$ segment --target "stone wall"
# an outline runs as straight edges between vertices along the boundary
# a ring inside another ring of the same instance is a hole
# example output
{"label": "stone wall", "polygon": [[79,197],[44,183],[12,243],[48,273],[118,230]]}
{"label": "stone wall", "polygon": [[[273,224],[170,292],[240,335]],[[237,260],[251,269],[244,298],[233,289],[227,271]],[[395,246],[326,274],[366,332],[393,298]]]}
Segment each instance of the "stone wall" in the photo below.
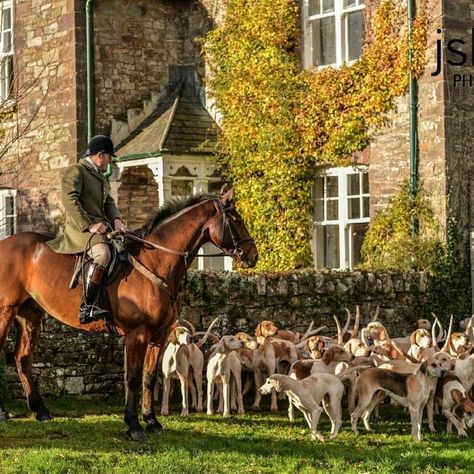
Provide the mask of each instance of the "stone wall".
{"label": "stone wall", "polygon": [[[332,313],[345,319],[345,306],[353,310],[356,304],[361,305],[362,323],[368,323],[379,304],[381,321],[386,324],[391,334],[407,334],[418,317],[430,317],[429,296],[429,281],[427,275],[422,273],[398,274],[379,274],[350,272],[318,273],[308,271],[302,272],[269,274],[229,272],[190,272],[187,290],[184,296],[181,316],[194,323],[198,330],[206,328],[216,316],[223,316],[216,330],[220,335],[244,331],[253,334],[257,324],[264,319],[270,319],[280,327],[304,332],[312,320],[316,326],[326,325],[330,328],[327,334],[335,335],[335,325],[332,319]],[[64,327],[48,317],[43,324],[43,332],[36,355],[35,371],[42,392],[55,394],[68,393],[112,393],[122,389],[123,371],[123,340],[115,336],[91,334]],[[20,386],[11,366],[8,371],[10,384],[8,389],[18,393]],[[12,341],[8,345],[11,352]]]}

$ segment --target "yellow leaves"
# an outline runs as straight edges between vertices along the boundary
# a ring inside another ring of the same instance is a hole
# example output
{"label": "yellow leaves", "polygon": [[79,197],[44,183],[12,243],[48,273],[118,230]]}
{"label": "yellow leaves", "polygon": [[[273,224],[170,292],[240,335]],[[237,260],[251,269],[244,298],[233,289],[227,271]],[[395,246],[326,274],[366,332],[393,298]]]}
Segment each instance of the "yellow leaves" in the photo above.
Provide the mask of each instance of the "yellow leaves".
{"label": "yellow leaves", "polygon": [[[299,63],[299,3],[291,0],[227,0],[227,16],[223,25],[210,32],[203,47],[213,74],[210,85],[223,118],[221,149],[227,155],[220,161],[238,191],[239,207],[259,245],[260,256],[258,268],[262,270],[287,270],[311,265],[311,188],[317,161],[345,166],[353,152],[361,150],[369,144],[369,132],[384,124],[386,112],[394,108],[394,98],[406,91],[409,71],[406,15],[402,0],[380,0],[368,28],[368,40],[362,57],[353,65],[302,72]],[[413,52],[412,71],[421,75],[425,60],[427,20],[424,7],[419,6],[413,32]]]}

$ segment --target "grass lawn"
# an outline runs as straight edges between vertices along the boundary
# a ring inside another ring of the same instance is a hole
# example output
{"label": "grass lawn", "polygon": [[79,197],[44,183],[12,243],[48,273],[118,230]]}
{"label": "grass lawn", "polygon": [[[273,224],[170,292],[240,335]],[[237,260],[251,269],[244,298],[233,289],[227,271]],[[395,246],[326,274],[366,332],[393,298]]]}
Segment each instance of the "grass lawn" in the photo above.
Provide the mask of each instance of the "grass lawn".
{"label": "grass lawn", "polygon": [[[7,407],[14,418],[6,423],[0,424],[0,473],[176,473],[323,473],[449,473],[474,473],[474,436],[462,440],[454,435],[428,434],[424,425],[424,440],[418,444],[411,442],[409,417],[401,411],[389,408],[382,409],[384,420],[373,420],[374,433],[355,435],[350,432],[347,417],[338,439],[323,443],[310,441],[309,432],[298,411],[298,421],[293,425],[289,423],[285,409],[276,414],[248,412],[244,415],[225,419],[218,415],[193,414],[184,420],[177,416],[160,417],[166,431],[162,436],[152,436],[146,443],[140,444],[129,440],[125,434],[121,399],[95,400],[80,398],[65,397],[46,401],[55,419],[41,424],[34,419],[20,402],[8,402]],[[320,422],[324,432],[328,432],[327,418],[323,415]]]}

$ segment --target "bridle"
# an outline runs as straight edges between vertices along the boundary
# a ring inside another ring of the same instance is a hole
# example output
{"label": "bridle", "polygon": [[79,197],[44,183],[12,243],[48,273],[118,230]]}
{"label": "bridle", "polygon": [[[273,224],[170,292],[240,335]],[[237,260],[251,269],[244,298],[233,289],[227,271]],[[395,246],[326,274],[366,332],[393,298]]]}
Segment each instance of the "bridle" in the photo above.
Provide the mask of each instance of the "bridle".
{"label": "bridle", "polygon": [[[214,199],[222,213],[221,238],[220,250],[226,255],[228,255],[235,259],[242,259],[244,252],[241,246],[241,244],[254,241],[251,237],[243,239],[238,236],[233,223],[230,214],[233,208],[232,205],[226,208],[220,198],[220,194],[217,194]],[[227,251],[226,240],[226,230],[232,242],[232,249]],[[208,257],[212,255],[204,255]],[[216,255],[221,256],[222,254]]]}

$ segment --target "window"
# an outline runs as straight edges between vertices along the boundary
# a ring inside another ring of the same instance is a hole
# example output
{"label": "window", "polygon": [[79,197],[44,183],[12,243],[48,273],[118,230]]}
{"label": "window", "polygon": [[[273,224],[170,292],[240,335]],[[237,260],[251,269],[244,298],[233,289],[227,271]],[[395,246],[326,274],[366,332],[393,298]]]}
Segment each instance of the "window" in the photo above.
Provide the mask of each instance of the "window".
{"label": "window", "polygon": [[361,56],[365,33],[365,19],[364,14],[365,0],[303,0],[304,64],[305,68],[333,65],[339,65],[356,60]]}
{"label": "window", "polygon": [[323,172],[316,180],[314,188],[314,217],[313,248],[316,268],[352,269],[360,261],[360,253],[362,242],[370,220],[369,193],[369,185],[367,169],[349,167],[329,169]]}
{"label": "window", "polygon": [[10,96],[12,87],[13,71],[13,5],[11,0],[2,1],[0,0],[0,101],[6,101]]}
{"label": "window", "polygon": [[12,189],[0,189],[0,239],[3,239],[15,233],[16,231],[16,190]]}

